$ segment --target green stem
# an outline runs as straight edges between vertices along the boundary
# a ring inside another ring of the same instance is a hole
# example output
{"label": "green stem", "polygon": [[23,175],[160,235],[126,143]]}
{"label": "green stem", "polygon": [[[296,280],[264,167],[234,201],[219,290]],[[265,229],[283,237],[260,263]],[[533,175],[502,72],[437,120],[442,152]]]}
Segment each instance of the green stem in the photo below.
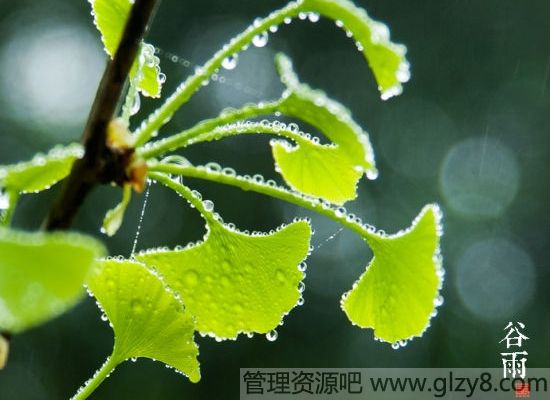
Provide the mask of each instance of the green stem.
{"label": "green stem", "polygon": [[207,132],[188,141],[185,145],[186,146],[197,143],[216,140],[232,136],[244,134],[268,134],[286,137],[295,141],[296,143],[301,144],[308,140],[304,135],[297,130],[288,129],[285,124],[281,129],[281,125],[275,125],[271,122],[252,122],[248,121],[245,123],[238,123],[220,126],[210,132]]}
{"label": "green stem", "polygon": [[94,375],[91,379],[86,382],[70,400],[82,400],[87,399],[108,376],[112,373],[119,363],[118,359],[111,355],[102,366]]}
{"label": "green stem", "polygon": [[163,105],[154,112],[149,117],[136,132],[136,148],[147,142],[159,129],[171,119],[173,115],[183,104],[187,102],[192,95],[221,67],[223,60],[241,51],[252,41],[255,36],[268,30],[271,26],[281,24],[285,18],[291,18],[296,16],[301,11],[302,1],[298,1],[290,3],[281,9],[273,12],[265,18],[257,21],[243,32],[234,38],[201,67],[197,68],[195,74],[186,79],[166,101]]}
{"label": "green stem", "polygon": [[148,159],[158,156],[185,146],[193,142],[193,140],[202,135],[211,132],[220,126],[247,119],[276,112],[280,105],[281,100],[271,102],[248,105],[238,110],[227,111],[218,117],[203,121],[191,128],[164,139],[162,139],[147,145],[137,151],[143,158]]}
{"label": "green stem", "polygon": [[364,238],[376,240],[379,239],[372,226],[363,224],[359,221],[347,214],[343,207],[336,208],[315,198],[300,194],[279,186],[266,184],[246,177],[210,170],[204,167],[186,166],[180,166],[171,164],[159,163],[151,165],[149,169],[150,173],[149,177],[155,180],[162,176],[163,183],[167,181],[174,182],[168,177],[154,172],[156,172],[206,180],[220,183],[240,188],[245,191],[253,191],[259,193],[291,203],[325,216],[339,223],[357,233]]}

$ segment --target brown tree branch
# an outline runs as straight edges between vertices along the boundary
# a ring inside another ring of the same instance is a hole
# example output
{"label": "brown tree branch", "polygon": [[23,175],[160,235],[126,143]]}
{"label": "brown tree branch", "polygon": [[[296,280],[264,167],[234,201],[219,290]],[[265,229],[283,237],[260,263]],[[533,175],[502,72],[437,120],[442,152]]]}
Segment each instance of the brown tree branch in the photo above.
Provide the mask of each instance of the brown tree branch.
{"label": "brown tree branch", "polygon": [[137,54],[148,24],[159,0],[135,0],[126,24],[119,46],[112,60],[108,62],[101,81],[85,128],[82,137],[82,141],[85,151],[84,157],[76,161],[73,166],[70,174],[64,182],[61,193],[54,203],[44,224],[46,230],[63,230],[69,228],[78,210],[93,187],[99,184],[113,182],[120,184],[124,183],[127,179],[126,169],[129,158],[129,154],[114,151],[108,147],[106,141],[107,137],[106,130],[115,113],[118,101],[122,94],[124,85]]}

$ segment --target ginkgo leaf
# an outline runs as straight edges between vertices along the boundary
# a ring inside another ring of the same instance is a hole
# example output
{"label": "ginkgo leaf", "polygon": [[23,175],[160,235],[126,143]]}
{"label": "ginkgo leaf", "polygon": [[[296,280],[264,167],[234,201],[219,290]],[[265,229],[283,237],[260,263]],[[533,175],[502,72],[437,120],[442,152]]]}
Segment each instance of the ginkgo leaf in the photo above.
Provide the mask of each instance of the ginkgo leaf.
{"label": "ginkgo leaf", "polygon": [[0,188],[5,188],[6,191],[14,191],[18,193],[31,193],[41,191],[47,189],[68,175],[75,160],[83,156],[83,150],[81,145],[77,144],[73,144],[63,147],[59,146],[52,149],[46,154],[36,154],[32,160],[11,165],[0,166]]}
{"label": "ginkgo leaf", "polygon": [[374,257],[365,272],[353,286],[352,290],[343,295],[341,305],[350,320],[355,324],[363,328],[372,328],[376,337],[381,340],[394,343],[422,335],[426,328],[438,302],[438,296],[442,283],[442,270],[439,252],[439,243],[441,231],[439,206],[435,205],[425,206],[410,228],[397,234],[388,236],[373,233],[366,238],[374,253]]}
{"label": "ginkgo leaf", "polygon": [[[297,221],[268,234],[250,235],[231,228],[212,217],[212,212],[197,205],[197,209],[208,218],[208,234],[203,242],[180,250],[151,250],[137,254],[135,258],[156,269],[174,291],[180,295],[190,313],[196,317],[197,330],[221,339],[234,338],[240,333],[267,333],[279,325],[284,315],[297,305],[300,295],[298,287],[304,275],[297,267],[308,255],[311,230],[307,221]],[[185,187],[166,179],[160,181],[170,187],[188,195]],[[151,174],[156,180],[159,175]]]}
{"label": "ginkgo leaf", "polygon": [[130,74],[130,81],[137,86],[137,89],[144,95],[148,97],[158,98],[161,94],[162,85],[165,79],[165,75],[161,72],[160,65],[160,60],[154,53],[155,51],[153,46],[146,43],[142,43],[139,59],[135,62]]}
{"label": "ginkgo leaf", "polygon": [[[122,36],[126,21],[130,13],[133,1],[129,0],[89,0],[92,6],[94,22],[101,34],[101,37],[106,53],[112,58],[115,54]],[[130,80],[132,84],[136,84],[139,91],[149,97],[159,97],[161,92],[162,85],[164,78],[160,70],[158,57],[154,56],[154,47],[146,43],[142,43],[139,55],[133,65],[130,74]]]}
{"label": "ginkgo leaf", "polygon": [[292,146],[286,141],[272,139],[271,143],[273,155],[277,168],[281,173],[285,181],[293,189],[309,195],[322,198],[340,206],[347,201],[355,199],[357,195],[356,191],[357,183],[362,175],[347,158],[343,158],[341,150],[337,147],[318,144],[305,140],[298,142],[296,146]]}
{"label": "ginkgo leaf", "polygon": [[118,363],[131,358],[143,357],[158,360],[188,376],[192,382],[198,382],[200,378],[199,364],[197,360],[198,348],[193,339],[194,331],[194,321],[181,302],[164,284],[160,278],[142,264],[131,260],[119,261],[114,258],[101,261],[88,280],[88,287],[96,298],[113,328],[115,335],[115,343],[112,358]]}
{"label": "ginkgo leaf", "polygon": [[406,50],[405,46],[391,42],[389,30],[386,25],[370,18],[365,10],[357,6],[349,0],[303,0],[300,6],[301,10],[320,14],[335,21],[338,26],[346,30],[347,35],[355,40],[357,48],[362,52],[373,72],[383,100],[402,93],[402,83],[408,81],[410,77],[409,64],[405,58]]}
{"label": "ginkgo leaf", "polygon": [[104,45],[106,53],[113,58],[115,54],[122,36],[126,21],[129,15],[132,5],[131,0],[89,0],[92,7],[92,13],[94,17],[94,23],[101,34],[101,39]]}
{"label": "ginkgo leaf", "polygon": [[0,331],[18,333],[42,323],[61,314],[78,302],[84,293],[83,285],[97,257],[103,256],[106,250],[99,242],[89,237],[74,233],[26,233],[0,227]]}
{"label": "ginkgo leaf", "polygon": [[115,207],[107,212],[104,218],[103,225],[102,224],[101,232],[109,236],[114,236],[122,224],[124,217],[125,212],[129,202],[131,198],[131,186],[127,184],[123,189],[123,194],[121,202]]}
{"label": "ginkgo leaf", "polygon": [[281,53],[275,58],[282,82],[288,87],[278,110],[287,115],[296,117],[316,127],[333,142],[333,145],[324,145],[303,141],[294,147],[289,144],[283,146],[280,141],[273,142],[273,155],[284,179],[293,188],[307,194],[323,198],[336,204],[341,204],[356,197],[356,185],[363,172],[373,179],[377,176],[374,160],[374,155],[367,134],[352,118],[348,110],[339,103],[328,98],[323,92],[315,90],[300,82],[293,70],[291,61]]}

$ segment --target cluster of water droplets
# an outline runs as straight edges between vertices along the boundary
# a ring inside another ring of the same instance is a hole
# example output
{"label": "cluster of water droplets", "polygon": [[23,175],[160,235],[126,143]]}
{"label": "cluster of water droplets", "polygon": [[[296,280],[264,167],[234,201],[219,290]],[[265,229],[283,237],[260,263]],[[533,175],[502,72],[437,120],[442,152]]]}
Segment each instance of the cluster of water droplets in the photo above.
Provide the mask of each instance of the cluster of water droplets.
{"label": "cluster of water droplets", "polygon": [[142,45],[142,51],[140,55],[140,63],[148,68],[152,68],[156,71],[157,81],[160,86],[165,83],[166,79],[166,75],[160,71],[160,66],[159,68],[160,60],[156,53],[156,48],[150,44],[146,43]]}
{"label": "cluster of water droplets", "polygon": [[[101,373],[102,369],[106,367],[110,360],[110,358],[107,358],[100,368],[95,372],[93,376],[84,382],[83,384],[77,391],[73,397],[71,397],[71,400],[73,400],[79,397],[82,393],[94,379],[96,379],[100,373]],[[108,373],[105,378],[105,379],[110,377],[111,373]]]}
{"label": "cluster of water droplets", "polygon": [[[259,122],[249,121],[241,121],[217,127],[207,139],[215,140],[234,135],[248,133],[270,133],[287,137],[295,140],[298,138],[316,145],[320,143],[320,139],[308,133],[303,132],[296,123],[291,123],[287,124],[278,120],[272,121],[265,119]],[[291,147],[288,142],[282,141],[276,141],[287,147]],[[204,140],[204,137],[202,137],[196,140]],[[190,144],[195,143],[191,139]]]}
{"label": "cluster of water droplets", "polygon": [[150,180],[147,181],[147,186],[141,211],[137,228],[132,247],[131,254],[133,256],[136,250],[142,226],[146,208],[147,206],[148,201],[150,192]]}

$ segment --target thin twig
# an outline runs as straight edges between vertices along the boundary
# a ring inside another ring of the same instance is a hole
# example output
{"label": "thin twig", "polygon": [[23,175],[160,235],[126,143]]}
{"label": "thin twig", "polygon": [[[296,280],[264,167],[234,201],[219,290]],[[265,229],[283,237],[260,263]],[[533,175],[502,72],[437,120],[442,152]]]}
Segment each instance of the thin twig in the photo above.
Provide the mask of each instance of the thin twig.
{"label": "thin twig", "polygon": [[106,145],[106,128],[113,117],[126,80],[132,65],[140,47],[140,43],[146,31],[147,24],[160,0],[136,0],[128,18],[119,46],[112,60],[108,62],[100,84],[82,137],[85,153],[83,158],[75,162],[69,176],[65,181],[61,193],[54,203],[44,224],[46,230],[61,230],[69,228],[78,210],[93,187],[99,184],[113,182],[121,184],[127,180],[126,171],[127,164],[132,152],[122,153],[114,151]]}

